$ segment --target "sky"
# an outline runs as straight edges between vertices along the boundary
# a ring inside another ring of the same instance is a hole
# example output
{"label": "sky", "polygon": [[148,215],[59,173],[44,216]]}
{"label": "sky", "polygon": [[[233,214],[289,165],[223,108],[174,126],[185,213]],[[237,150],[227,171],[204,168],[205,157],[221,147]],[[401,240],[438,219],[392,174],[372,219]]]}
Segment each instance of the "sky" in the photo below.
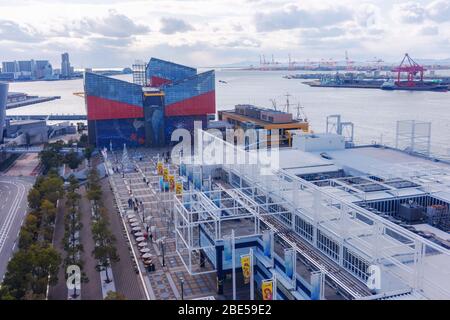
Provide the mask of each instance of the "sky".
{"label": "sky", "polygon": [[424,59],[450,59],[450,0],[374,0],[370,1],[352,0],[195,0],[62,0],[0,0],[0,61],[26,59],[49,59],[54,65],[59,66],[61,53],[69,52],[72,64],[77,68],[95,67],[100,68],[130,66],[135,60],[147,60],[152,56],[198,67],[226,65],[246,61],[257,62],[263,53],[269,60],[273,54],[277,61],[287,61],[289,53],[297,61],[328,59],[344,60],[346,50],[351,60],[372,61],[379,59],[398,62],[407,51],[413,57]]}

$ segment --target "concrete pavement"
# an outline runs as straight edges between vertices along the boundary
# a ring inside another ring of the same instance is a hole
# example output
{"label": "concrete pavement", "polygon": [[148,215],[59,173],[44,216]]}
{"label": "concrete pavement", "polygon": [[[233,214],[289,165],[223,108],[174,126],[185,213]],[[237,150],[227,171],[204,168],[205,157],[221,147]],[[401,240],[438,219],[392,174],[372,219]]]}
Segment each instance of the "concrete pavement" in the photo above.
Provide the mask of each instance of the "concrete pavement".
{"label": "concrete pavement", "polygon": [[9,261],[13,253],[16,249],[20,229],[24,219],[28,211],[27,195],[33,184],[35,179],[31,177],[19,177],[3,176],[0,176],[0,279],[3,279]]}

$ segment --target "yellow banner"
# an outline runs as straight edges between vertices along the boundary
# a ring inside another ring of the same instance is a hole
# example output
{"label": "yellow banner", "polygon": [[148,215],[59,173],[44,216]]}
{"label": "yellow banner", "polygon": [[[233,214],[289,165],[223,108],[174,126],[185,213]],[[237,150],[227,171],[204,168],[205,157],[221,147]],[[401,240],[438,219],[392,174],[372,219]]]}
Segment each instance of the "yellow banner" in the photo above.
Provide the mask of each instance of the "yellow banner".
{"label": "yellow banner", "polygon": [[261,285],[262,291],[263,300],[273,300],[273,280],[264,280]]}
{"label": "yellow banner", "polygon": [[244,279],[244,283],[247,284],[250,282],[251,271],[251,267],[250,263],[251,263],[250,255],[245,255],[241,256],[241,263]]}
{"label": "yellow banner", "polygon": [[164,168],[163,172],[163,176],[164,180],[165,181],[167,182],[168,180],[169,170],[168,168]]}
{"label": "yellow banner", "polygon": [[177,182],[175,187],[176,191],[177,196],[178,195],[181,195],[183,192],[183,184],[181,182]]}
{"label": "yellow banner", "polygon": [[174,191],[175,189],[175,179],[174,175],[169,175],[168,177],[169,185],[169,189],[170,191]]}
{"label": "yellow banner", "polygon": [[158,175],[162,176],[163,175],[164,167],[162,162],[158,162],[157,165],[157,169]]}

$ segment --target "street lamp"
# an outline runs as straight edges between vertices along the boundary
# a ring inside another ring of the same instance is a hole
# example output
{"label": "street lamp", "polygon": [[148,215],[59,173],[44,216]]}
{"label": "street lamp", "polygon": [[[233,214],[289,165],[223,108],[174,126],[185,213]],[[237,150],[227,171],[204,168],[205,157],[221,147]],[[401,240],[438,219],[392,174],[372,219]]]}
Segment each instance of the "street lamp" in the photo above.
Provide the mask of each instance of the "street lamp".
{"label": "street lamp", "polygon": [[160,246],[162,257],[162,265],[163,267],[167,266],[165,264],[165,253],[164,251],[165,247],[164,249],[165,241],[164,243],[165,237],[163,237],[159,240]]}
{"label": "street lamp", "polygon": [[164,240],[161,241],[162,257],[163,261],[162,262],[162,266],[165,267],[165,258],[164,245],[164,243],[165,245]]}
{"label": "street lamp", "polygon": [[181,277],[180,279],[181,291],[181,300],[184,300],[184,278]]}

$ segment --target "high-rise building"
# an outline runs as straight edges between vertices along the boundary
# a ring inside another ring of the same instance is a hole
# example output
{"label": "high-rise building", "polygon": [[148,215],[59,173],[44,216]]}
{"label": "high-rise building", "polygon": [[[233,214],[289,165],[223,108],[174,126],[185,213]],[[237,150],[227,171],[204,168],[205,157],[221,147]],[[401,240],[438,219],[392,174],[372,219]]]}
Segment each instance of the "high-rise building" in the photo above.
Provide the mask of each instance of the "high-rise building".
{"label": "high-rise building", "polygon": [[109,147],[111,142],[114,148],[122,148],[124,143],[130,146],[161,146],[169,143],[173,131],[179,128],[193,130],[195,121],[200,121],[205,128],[209,114],[215,114],[215,77],[214,70],[198,74],[196,69],[162,60],[152,58],[146,67],[146,77],[149,81],[149,86],[144,86],[87,72],[84,79],[89,134],[90,142],[98,147]]}
{"label": "high-rise building", "polygon": [[2,73],[15,73],[19,71],[19,67],[18,66],[17,61],[12,61],[8,62],[2,62]]}
{"label": "high-rise building", "polygon": [[34,61],[32,60],[27,60],[23,61],[19,61],[17,62],[18,66],[18,72],[27,72],[32,73],[34,70]]}
{"label": "high-rise building", "polygon": [[48,60],[37,60],[35,63],[35,67],[34,78],[39,79],[48,79],[52,77],[53,71],[52,66],[49,62]]}
{"label": "high-rise building", "polygon": [[69,55],[68,53],[63,53],[61,56],[61,77],[66,78],[70,78],[72,75],[72,69],[70,64]]}

